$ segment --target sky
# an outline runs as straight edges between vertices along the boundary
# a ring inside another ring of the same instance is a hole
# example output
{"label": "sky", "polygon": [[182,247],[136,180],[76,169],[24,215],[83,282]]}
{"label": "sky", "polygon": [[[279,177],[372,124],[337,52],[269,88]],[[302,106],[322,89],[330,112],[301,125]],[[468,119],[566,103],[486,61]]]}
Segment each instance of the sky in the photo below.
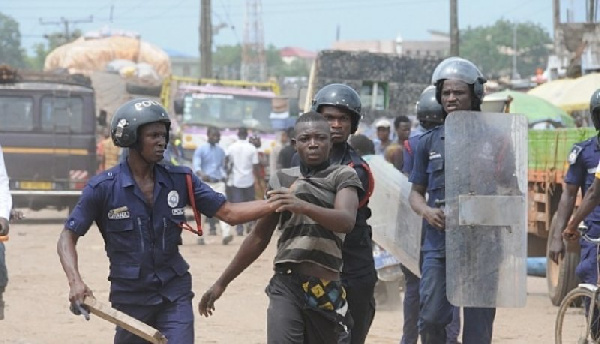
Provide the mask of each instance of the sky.
{"label": "sky", "polygon": [[[424,40],[429,38],[428,30],[449,31],[449,0],[253,0],[261,2],[264,42],[279,47],[294,46],[316,51],[330,48],[339,30],[340,40],[395,40],[399,35],[405,40]],[[190,56],[198,56],[198,33],[200,6],[201,0],[0,0],[0,12],[13,18],[19,23],[22,36],[22,46],[30,52],[33,45],[45,41],[42,35],[64,30],[64,25],[59,25],[61,18],[71,21],[69,28],[86,31],[96,31],[105,27],[116,30],[135,31],[143,39],[168,51],[174,51]],[[460,29],[491,25],[498,19],[539,24],[552,36],[552,0],[458,0]],[[213,41],[214,46],[243,43],[244,37],[246,0],[212,0],[212,15],[213,25],[225,24],[223,28],[215,35]],[[567,5],[575,9],[574,18],[583,18],[584,0],[563,0],[561,12],[565,12]],[[93,16],[93,23],[75,23],[88,20]]]}

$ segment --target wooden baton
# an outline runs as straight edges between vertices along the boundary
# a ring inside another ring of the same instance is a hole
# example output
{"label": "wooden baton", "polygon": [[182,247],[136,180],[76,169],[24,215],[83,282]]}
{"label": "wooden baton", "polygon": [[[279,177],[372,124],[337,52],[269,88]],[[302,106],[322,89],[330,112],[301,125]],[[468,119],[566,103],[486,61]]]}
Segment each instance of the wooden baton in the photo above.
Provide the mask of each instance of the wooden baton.
{"label": "wooden baton", "polygon": [[89,308],[89,312],[116,325],[154,344],[167,344],[167,338],[156,329],[126,314],[98,301],[94,297],[86,296],[84,297],[83,304]]}

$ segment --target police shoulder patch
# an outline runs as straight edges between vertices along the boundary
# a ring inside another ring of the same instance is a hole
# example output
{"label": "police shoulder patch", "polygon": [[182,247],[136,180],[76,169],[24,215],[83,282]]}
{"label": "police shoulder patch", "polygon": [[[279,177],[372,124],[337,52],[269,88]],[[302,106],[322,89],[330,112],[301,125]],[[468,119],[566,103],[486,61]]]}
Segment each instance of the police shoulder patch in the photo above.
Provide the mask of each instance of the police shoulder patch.
{"label": "police shoulder patch", "polygon": [[579,154],[580,154],[583,148],[581,146],[575,145],[574,145],[571,151],[568,156],[568,161],[571,165],[575,163]]}
{"label": "police shoulder patch", "polygon": [[111,171],[105,171],[90,179],[89,184],[90,186],[95,187],[105,181],[114,179],[115,177],[115,173]]}

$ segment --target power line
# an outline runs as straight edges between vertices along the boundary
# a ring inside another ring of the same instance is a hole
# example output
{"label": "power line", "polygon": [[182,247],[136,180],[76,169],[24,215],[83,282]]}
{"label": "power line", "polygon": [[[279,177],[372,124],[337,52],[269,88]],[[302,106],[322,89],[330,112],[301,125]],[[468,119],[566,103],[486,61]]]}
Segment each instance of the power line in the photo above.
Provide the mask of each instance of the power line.
{"label": "power line", "polygon": [[91,15],[86,19],[66,19],[65,17],[61,17],[58,21],[47,21],[42,18],[39,18],[39,23],[42,25],[64,25],[64,37],[67,42],[71,40],[70,24],[85,23],[89,23],[93,22],[93,16]]}

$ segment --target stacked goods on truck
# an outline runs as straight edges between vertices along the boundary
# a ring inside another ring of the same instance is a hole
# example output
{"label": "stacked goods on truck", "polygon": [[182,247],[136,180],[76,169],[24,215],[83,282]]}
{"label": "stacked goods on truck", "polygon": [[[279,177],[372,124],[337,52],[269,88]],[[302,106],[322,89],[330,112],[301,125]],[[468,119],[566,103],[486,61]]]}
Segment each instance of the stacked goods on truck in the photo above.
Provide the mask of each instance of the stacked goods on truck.
{"label": "stacked goods on truck", "polygon": [[97,106],[97,114],[106,114],[108,122],[117,107],[130,99],[138,97],[152,97],[158,100],[162,85],[162,80],[171,73],[171,69],[169,56],[160,48],[140,39],[137,33],[115,30],[104,29],[99,31],[86,33],[81,37],[54,50],[45,58],[45,70],[51,71],[58,70],[65,70],[71,73],[81,73],[91,78],[93,86],[96,92]]}

